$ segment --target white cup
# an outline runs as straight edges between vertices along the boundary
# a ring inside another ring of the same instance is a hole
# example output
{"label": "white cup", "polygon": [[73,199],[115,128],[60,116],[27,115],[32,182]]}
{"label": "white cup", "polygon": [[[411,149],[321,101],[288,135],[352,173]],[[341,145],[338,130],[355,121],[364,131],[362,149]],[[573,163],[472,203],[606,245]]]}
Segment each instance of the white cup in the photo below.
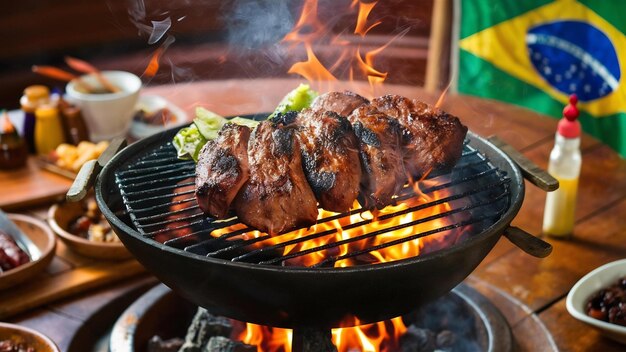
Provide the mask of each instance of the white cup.
{"label": "white cup", "polygon": [[[101,74],[112,84],[121,90],[115,93],[88,93],[81,89],[80,81],[74,80],[70,81],[66,87],[67,99],[80,107],[92,141],[110,140],[115,137],[126,135],[132,122],[142,83],[139,77],[131,73],[122,71],[102,71]],[[102,86],[94,74],[90,74],[79,77],[87,85],[96,89],[102,89]]]}

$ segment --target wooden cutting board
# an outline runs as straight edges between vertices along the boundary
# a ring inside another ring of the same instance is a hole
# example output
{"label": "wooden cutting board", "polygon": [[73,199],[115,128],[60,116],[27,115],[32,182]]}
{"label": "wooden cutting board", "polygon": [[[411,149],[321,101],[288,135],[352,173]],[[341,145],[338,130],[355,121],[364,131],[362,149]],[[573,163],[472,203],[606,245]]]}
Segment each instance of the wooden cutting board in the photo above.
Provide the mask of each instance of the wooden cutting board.
{"label": "wooden cutting board", "polygon": [[46,270],[25,283],[9,288],[0,291],[0,321],[7,318],[34,308],[92,289],[108,285],[126,278],[145,273],[145,269],[134,259],[116,261],[98,260],[85,257],[74,253],[66,247],[62,241],[57,241],[56,255],[52,262]]}
{"label": "wooden cutting board", "polygon": [[0,170],[0,208],[6,211],[12,211],[39,204],[52,202],[63,199],[72,182],[69,178],[61,176],[41,168],[38,164],[36,158],[31,156],[27,162],[26,166],[22,168],[14,170]]}

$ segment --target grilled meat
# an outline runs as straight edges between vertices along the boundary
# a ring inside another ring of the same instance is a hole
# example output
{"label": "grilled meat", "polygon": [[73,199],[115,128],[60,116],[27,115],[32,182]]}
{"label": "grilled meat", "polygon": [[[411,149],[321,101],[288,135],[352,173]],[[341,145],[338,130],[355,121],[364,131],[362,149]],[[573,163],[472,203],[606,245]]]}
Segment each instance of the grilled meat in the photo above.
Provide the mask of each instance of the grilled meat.
{"label": "grilled meat", "polygon": [[361,172],[357,142],[349,121],[337,113],[330,111],[306,109],[297,114],[293,113],[281,115],[275,120],[285,124],[297,125],[297,135],[301,150],[305,175],[321,207],[329,211],[342,212],[349,210],[358,195]]}
{"label": "grilled meat", "polygon": [[380,209],[391,203],[392,196],[402,188],[406,180],[404,167],[402,161],[402,149],[400,145],[400,126],[397,120],[390,117],[370,105],[363,105],[352,112],[348,118],[353,125],[354,131],[359,143],[362,174],[360,187],[366,202],[365,207],[375,206]]}
{"label": "grilled meat", "polygon": [[206,214],[218,218],[224,218],[237,194],[249,176],[249,170],[247,148],[251,130],[245,126],[228,123],[222,127],[216,139],[208,142],[201,151],[196,169],[196,196],[199,206]]}
{"label": "grilled meat", "polygon": [[294,127],[278,125],[271,121],[264,121],[256,127],[250,138],[248,148],[248,154],[250,170],[250,177],[237,197],[235,207],[238,217],[243,223],[266,233],[277,234],[298,228],[305,227],[315,224],[318,213],[315,196],[308,184],[303,171],[302,160]]}
{"label": "grilled meat", "polygon": [[278,234],[315,224],[318,215],[317,201],[323,209],[338,212],[349,210],[357,196],[365,208],[382,208],[390,204],[394,195],[399,193],[408,177],[417,180],[432,170],[444,171],[453,167],[460,157],[467,128],[455,117],[425,103],[394,95],[388,95],[374,99],[371,103],[366,99],[352,92],[330,92],[316,98],[309,109],[281,114],[258,125],[252,134],[247,127],[228,124],[223,127],[216,140],[208,142],[201,152],[196,171],[196,197],[202,210],[213,217],[224,218],[232,204],[241,222],[266,233]]}
{"label": "grilled meat", "polygon": [[355,93],[348,91],[342,92],[331,92],[320,95],[313,101],[310,108],[315,111],[331,111],[343,116],[348,116],[357,108],[362,105],[369,104],[369,101],[365,98]]}
{"label": "grilled meat", "polygon": [[371,105],[383,113],[396,118],[402,127],[402,143],[404,151],[404,165],[407,172],[414,180],[418,180],[431,170],[448,171],[456,164],[462,153],[464,139],[467,132],[467,127],[461,124],[458,118],[423,102],[395,95],[386,95],[372,100]]}

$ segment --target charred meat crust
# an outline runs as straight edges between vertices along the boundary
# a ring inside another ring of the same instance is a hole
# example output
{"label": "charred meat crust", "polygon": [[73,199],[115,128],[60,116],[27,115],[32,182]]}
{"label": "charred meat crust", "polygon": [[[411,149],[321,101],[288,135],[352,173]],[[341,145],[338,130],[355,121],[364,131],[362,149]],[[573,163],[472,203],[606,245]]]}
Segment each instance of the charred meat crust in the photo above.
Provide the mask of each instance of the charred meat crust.
{"label": "charred meat crust", "polygon": [[404,163],[406,171],[416,181],[432,170],[446,171],[452,168],[461,156],[464,141],[467,131],[467,127],[461,124],[458,118],[441,110],[423,102],[395,95],[386,95],[372,100],[371,105],[380,111],[397,119],[402,127],[402,142],[404,153]]}
{"label": "charred meat crust", "polygon": [[360,188],[366,202],[365,207],[375,206],[380,209],[390,204],[393,196],[398,193],[406,181],[404,167],[402,161],[402,151],[400,143],[400,126],[396,120],[368,105],[364,105],[353,111],[349,118],[353,124],[359,144],[360,158],[363,172],[362,172]]}
{"label": "charred meat crust", "polygon": [[248,155],[250,166],[250,177],[237,196],[235,209],[240,220],[247,225],[270,234],[280,234],[297,228],[309,226],[315,224],[318,212],[315,197],[304,175],[298,141],[295,137],[294,127],[278,125],[270,121],[264,121],[256,127],[250,138],[248,146]]}
{"label": "charred meat crust", "polygon": [[348,116],[357,108],[363,105],[369,104],[369,100],[355,93],[348,91],[342,92],[329,92],[321,95],[314,99],[310,108],[315,111],[331,111],[343,116]]}
{"label": "charred meat crust", "polygon": [[207,143],[201,151],[196,169],[196,198],[201,209],[210,216],[218,218],[224,218],[228,212],[230,206],[240,189],[249,177],[247,148],[250,131],[248,127],[228,123],[220,130],[217,138]]}
{"label": "charred meat crust", "polygon": [[302,111],[279,114],[272,119],[261,123],[251,132],[247,127],[228,124],[221,130],[216,140],[210,142],[203,148],[196,170],[196,197],[202,210],[209,215],[220,218],[226,216],[232,202],[239,218],[246,225],[271,234],[277,234],[314,224],[317,217],[317,201],[323,209],[338,212],[348,211],[357,196],[365,208],[382,208],[390,204],[409,176],[415,180],[432,170],[447,170],[453,167],[460,157],[467,128],[455,117],[425,103],[394,95],[382,96],[371,101],[351,92],[332,92],[316,97],[311,107]]}
{"label": "charred meat crust", "polygon": [[358,153],[358,144],[349,121],[335,112],[305,109],[298,116],[294,123],[297,128],[305,175],[321,207],[330,211],[341,212],[349,210],[358,196],[361,168]]}

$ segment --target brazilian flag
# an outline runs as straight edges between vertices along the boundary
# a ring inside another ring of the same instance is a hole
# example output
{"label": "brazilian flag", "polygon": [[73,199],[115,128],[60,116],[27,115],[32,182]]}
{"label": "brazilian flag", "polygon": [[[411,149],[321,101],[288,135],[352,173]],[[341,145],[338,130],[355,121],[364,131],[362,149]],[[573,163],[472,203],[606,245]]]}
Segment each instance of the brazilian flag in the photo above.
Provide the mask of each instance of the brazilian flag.
{"label": "brazilian flag", "polygon": [[626,68],[626,0],[531,0],[517,1],[457,0],[457,7],[460,11],[458,73],[458,92],[500,100],[523,106],[559,119],[571,93],[577,94],[583,129],[604,142],[626,157]]}

